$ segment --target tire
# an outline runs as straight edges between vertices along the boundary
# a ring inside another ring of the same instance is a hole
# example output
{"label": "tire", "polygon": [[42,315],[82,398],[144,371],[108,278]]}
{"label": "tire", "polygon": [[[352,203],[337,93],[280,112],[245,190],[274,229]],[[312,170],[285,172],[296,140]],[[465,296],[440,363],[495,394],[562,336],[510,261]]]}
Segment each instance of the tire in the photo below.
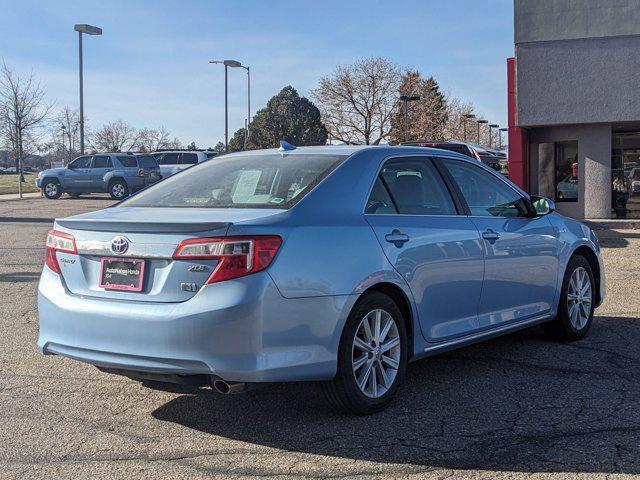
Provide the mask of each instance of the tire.
{"label": "tire", "polygon": [[[407,334],[401,312],[390,297],[380,292],[371,292],[362,297],[353,308],[346,322],[339,345],[337,372],[333,380],[328,382],[321,382],[321,388],[329,404],[338,410],[348,413],[361,415],[375,413],[387,407],[397,390],[404,380],[408,358],[408,347]],[[375,341],[375,323],[380,322],[382,341]],[[367,335],[365,323],[367,321],[373,335],[370,342],[365,342]],[[386,345],[394,345],[391,349],[384,351],[380,347]],[[358,386],[357,379],[362,381],[362,387]],[[388,380],[384,383],[382,371]],[[359,364],[354,371],[354,362]],[[393,324],[386,328],[390,320]],[[369,375],[365,372],[368,367]],[[360,347],[355,344],[356,340]]]}
{"label": "tire", "polygon": [[47,179],[44,183],[42,187],[42,192],[43,190],[44,196],[48,199],[59,199],[62,194],[62,189],[60,184],[57,180],[51,179]]}
{"label": "tire", "polygon": [[117,200],[121,200],[129,196],[129,189],[127,184],[124,180],[120,179],[115,179],[117,180],[112,180],[109,184],[109,193],[112,199]]}
{"label": "tire", "polygon": [[582,255],[575,255],[569,262],[563,280],[557,316],[553,320],[542,325],[545,332],[550,339],[561,341],[575,341],[585,337],[591,326],[595,308],[596,285],[591,267],[588,261]]}

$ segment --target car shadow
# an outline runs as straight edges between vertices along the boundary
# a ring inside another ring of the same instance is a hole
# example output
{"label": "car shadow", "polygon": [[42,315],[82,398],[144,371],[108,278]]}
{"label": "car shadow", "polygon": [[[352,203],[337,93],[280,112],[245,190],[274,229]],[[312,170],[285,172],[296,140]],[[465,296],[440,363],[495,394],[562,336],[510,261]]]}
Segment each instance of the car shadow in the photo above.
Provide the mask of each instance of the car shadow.
{"label": "car shadow", "polygon": [[547,341],[538,327],[414,363],[409,368],[405,384],[388,410],[372,416],[350,416],[335,412],[325,404],[315,385],[305,383],[272,385],[240,395],[181,395],[151,413],[155,418],[213,435],[288,451],[377,462],[422,465],[445,468],[530,472],[563,472],[640,473],[640,357],[637,346],[640,342],[640,320],[633,318],[596,318],[589,336],[579,342],[562,344]]}

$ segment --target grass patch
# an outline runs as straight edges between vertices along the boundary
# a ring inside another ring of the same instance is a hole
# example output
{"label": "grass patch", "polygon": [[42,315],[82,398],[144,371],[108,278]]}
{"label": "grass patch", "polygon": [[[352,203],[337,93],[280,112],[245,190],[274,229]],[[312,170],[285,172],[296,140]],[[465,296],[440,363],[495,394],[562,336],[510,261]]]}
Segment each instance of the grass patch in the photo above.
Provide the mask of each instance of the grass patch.
{"label": "grass patch", "polygon": [[[2,174],[0,177],[0,194],[18,194],[18,174]],[[40,191],[35,184],[36,174],[30,173],[24,173],[25,182],[22,185],[23,189],[23,193],[36,192]]]}

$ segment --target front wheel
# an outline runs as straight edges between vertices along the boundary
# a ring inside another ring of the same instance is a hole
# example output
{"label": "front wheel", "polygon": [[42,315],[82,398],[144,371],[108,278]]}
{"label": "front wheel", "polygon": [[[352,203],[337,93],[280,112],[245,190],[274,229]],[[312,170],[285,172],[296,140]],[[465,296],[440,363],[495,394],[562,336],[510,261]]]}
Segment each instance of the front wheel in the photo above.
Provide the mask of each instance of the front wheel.
{"label": "front wheel", "polygon": [[363,297],[355,306],[346,323],[339,346],[337,373],[332,381],[322,383],[324,394],[331,405],[342,411],[358,414],[370,414],[384,409],[389,403],[404,379],[408,356],[407,335],[401,312],[390,297],[380,292],[372,292]]}
{"label": "front wheel", "polygon": [[60,183],[56,180],[47,180],[43,185],[42,189],[45,197],[48,199],[57,199],[61,197],[62,193],[62,189]]}
{"label": "front wheel", "polygon": [[126,198],[129,194],[129,190],[128,186],[124,180],[115,180],[110,183],[109,188],[109,192],[112,199],[116,200],[120,200]]}
{"label": "front wheel", "polygon": [[570,260],[564,275],[559,304],[558,313],[555,319],[542,325],[546,334],[553,339],[563,341],[574,341],[583,338],[587,333],[592,323],[595,306],[595,285],[594,276],[589,262],[582,255],[576,255]]}

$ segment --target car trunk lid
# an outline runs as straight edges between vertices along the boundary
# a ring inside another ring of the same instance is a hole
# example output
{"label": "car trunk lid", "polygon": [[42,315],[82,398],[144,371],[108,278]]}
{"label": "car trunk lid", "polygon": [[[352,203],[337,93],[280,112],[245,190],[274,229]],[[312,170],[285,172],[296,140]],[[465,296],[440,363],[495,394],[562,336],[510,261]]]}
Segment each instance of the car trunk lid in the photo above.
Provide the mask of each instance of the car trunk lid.
{"label": "car trunk lid", "polygon": [[[184,240],[196,237],[225,237],[230,226],[236,223],[262,219],[282,212],[283,210],[257,209],[154,208],[132,207],[114,207],[55,221],[55,228],[70,234],[75,238],[77,255],[60,252],[56,253],[66,287],[72,294],[120,300],[167,303],[188,301],[203,286],[217,265],[217,260],[173,260],[173,255],[178,245]],[[102,273],[105,259],[142,260],[144,264],[140,291],[113,290],[101,286],[104,280]],[[115,242],[122,243],[123,237],[126,248],[113,247]]]}

